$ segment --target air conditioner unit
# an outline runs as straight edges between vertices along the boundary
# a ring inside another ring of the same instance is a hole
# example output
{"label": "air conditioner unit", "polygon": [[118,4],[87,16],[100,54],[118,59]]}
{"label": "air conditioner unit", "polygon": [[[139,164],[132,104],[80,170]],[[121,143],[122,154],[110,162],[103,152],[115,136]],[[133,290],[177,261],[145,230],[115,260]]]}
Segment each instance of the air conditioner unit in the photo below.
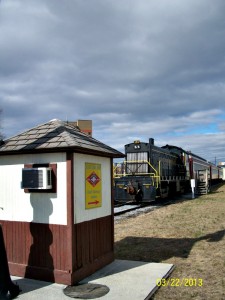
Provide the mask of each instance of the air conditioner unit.
{"label": "air conditioner unit", "polygon": [[41,167],[37,168],[23,168],[22,171],[22,188],[25,189],[52,189],[52,169],[47,167]]}

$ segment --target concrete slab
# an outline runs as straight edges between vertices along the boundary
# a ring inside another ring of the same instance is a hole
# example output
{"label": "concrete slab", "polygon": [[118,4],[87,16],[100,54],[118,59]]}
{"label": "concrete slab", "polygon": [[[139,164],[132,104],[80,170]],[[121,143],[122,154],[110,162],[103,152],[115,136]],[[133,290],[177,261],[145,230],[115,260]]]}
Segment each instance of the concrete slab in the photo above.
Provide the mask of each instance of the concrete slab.
{"label": "concrete slab", "polygon": [[105,285],[109,287],[110,289],[109,293],[102,297],[101,296],[101,300],[116,300],[120,299],[127,300],[133,299],[137,300],[141,300],[148,299],[156,291],[157,287],[156,282],[158,278],[168,277],[171,272],[172,272],[175,267],[171,264],[153,263],[149,263],[137,261],[119,260],[115,260],[114,262],[98,271],[92,275],[80,282],[83,283],[95,283]]}
{"label": "concrete slab", "polygon": [[17,277],[13,276],[11,276],[12,279],[14,283],[17,283],[22,291],[16,299],[27,300],[38,300],[36,299],[45,300],[69,300],[68,296],[64,295],[63,290],[66,286],[61,284],[52,283],[24,278]]}
{"label": "concrete slab", "polygon": [[[115,260],[115,261],[81,281],[80,284],[91,283],[99,284],[108,286],[110,290],[106,295],[97,299],[106,300],[117,300],[119,299],[128,300],[132,299],[139,300],[149,299],[158,288],[156,282],[158,278],[168,277],[175,267],[171,264],[155,263],[149,263],[136,261],[120,260]],[[18,297],[18,299],[30,300],[37,299],[59,300],[72,299],[64,294],[62,290],[66,287],[65,285],[48,283],[34,280],[16,277],[12,277],[13,281],[17,283],[23,291]],[[80,298],[72,298],[77,300]]]}

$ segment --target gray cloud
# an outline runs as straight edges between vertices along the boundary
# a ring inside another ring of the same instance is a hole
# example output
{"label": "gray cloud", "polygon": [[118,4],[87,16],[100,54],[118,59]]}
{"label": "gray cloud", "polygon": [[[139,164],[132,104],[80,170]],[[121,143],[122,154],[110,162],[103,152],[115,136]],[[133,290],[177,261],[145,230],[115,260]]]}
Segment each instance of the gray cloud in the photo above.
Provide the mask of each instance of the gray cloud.
{"label": "gray cloud", "polygon": [[[223,157],[225,106],[224,98],[225,94],[225,47],[224,38],[225,34],[224,1],[195,0],[120,1],[98,0],[87,1],[77,0],[73,1],[21,0],[8,1],[4,0],[0,2],[0,63],[0,106],[3,110],[3,133],[7,136],[13,135],[23,130],[54,118],[74,120],[84,118],[93,120],[95,137],[121,150],[122,146],[136,138],[146,139],[153,137],[160,142],[171,143],[195,149],[199,153],[206,147],[210,136],[210,150],[208,156],[214,151],[217,156]],[[188,144],[183,143],[188,140]]]}

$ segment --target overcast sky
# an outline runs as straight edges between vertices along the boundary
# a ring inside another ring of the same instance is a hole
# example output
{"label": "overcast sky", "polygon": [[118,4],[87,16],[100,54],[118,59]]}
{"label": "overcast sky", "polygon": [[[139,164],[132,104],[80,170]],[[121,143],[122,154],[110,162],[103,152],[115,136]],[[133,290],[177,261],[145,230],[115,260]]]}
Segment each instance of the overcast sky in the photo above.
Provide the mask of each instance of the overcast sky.
{"label": "overcast sky", "polygon": [[225,160],[225,0],[219,0],[62,0],[58,1],[48,0],[1,0],[0,5],[0,108],[4,111],[1,115],[1,130],[6,138],[55,118],[63,120],[93,119],[93,137],[123,152],[123,145],[138,139],[145,141],[152,137],[157,145],[173,144],[184,148],[213,161]]}

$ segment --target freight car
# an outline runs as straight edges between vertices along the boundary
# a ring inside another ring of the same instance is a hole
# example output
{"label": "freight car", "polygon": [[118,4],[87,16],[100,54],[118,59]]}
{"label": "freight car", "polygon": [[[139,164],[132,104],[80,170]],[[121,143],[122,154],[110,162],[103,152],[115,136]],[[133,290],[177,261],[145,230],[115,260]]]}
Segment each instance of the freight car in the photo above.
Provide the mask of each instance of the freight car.
{"label": "freight car", "polygon": [[122,163],[116,164],[114,170],[114,182],[115,186],[114,197],[116,201],[129,202],[127,201],[147,202],[155,200],[157,198],[163,198],[167,197],[171,194],[178,193],[183,193],[190,189],[190,180],[195,178],[195,193],[207,193],[214,182],[218,182],[222,177],[222,172],[219,168],[200,157],[178,147],[169,145],[158,147],[154,145],[154,139],[150,138],[148,143],[145,143],[138,141],[125,145],[125,152],[126,160]]}

